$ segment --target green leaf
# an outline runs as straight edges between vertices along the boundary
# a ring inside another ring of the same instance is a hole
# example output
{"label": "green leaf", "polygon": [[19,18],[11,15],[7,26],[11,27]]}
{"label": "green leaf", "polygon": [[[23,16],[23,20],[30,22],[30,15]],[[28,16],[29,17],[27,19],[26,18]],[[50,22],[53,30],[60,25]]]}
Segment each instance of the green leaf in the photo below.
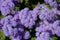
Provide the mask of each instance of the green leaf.
{"label": "green leaf", "polygon": [[40,5],[40,3],[39,1],[37,5]]}
{"label": "green leaf", "polygon": [[52,37],[52,40],[57,40],[57,37]]}
{"label": "green leaf", "polygon": [[0,18],[4,18],[4,16],[2,15],[0,15]]}
{"label": "green leaf", "polygon": [[19,10],[19,7],[16,6],[14,9],[15,10]]}
{"label": "green leaf", "polygon": [[2,30],[0,30],[0,40],[4,40],[5,38],[5,36]]}
{"label": "green leaf", "polygon": [[53,9],[52,8],[50,5],[46,4],[46,5],[49,9]]}
{"label": "green leaf", "polygon": [[20,0],[20,3],[23,3],[23,0]]}
{"label": "green leaf", "polygon": [[32,4],[32,8],[35,8],[36,5]]}
{"label": "green leaf", "polygon": [[36,38],[37,37],[32,37],[31,40],[35,40]]}
{"label": "green leaf", "polygon": [[28,3],[28,0],[25,0],[25,4]]}
{"label": "green leaf", "polygon": [[60,3],[60,0],[56,0],[56,1]]}

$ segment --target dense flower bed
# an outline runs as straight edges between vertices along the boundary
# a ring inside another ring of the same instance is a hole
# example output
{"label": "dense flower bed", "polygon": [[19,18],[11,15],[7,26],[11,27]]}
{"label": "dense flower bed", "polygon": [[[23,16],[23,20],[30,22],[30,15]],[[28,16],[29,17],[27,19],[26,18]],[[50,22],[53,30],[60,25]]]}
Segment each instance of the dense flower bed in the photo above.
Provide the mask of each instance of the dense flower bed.
{"label": "dense flower bed", "polygon": [[0,0],[0,40],[60,40],[60,0]]}

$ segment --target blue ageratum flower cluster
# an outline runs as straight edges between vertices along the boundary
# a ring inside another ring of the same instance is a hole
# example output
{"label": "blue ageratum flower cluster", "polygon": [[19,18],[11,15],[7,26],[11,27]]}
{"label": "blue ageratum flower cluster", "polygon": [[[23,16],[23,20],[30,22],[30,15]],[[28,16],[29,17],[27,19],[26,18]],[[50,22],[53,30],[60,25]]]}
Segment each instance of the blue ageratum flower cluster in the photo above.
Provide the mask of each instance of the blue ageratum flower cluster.
{"label": "blue ageratum flower cluster", "polygon": [[57,4],[56,0],[44,0],[46,3],[55,8],[56,8],[58,4]]}
{"label": "blue ageratum flower cluster", "polygon": [[14,4],[12,0],[0,0],[0,10],[2,14],[2,15],[6,16],[6,15],[11,13],[11,11],[15,5]]}
{"label": "blue ageratum flower cluster", "polygon": [[[24,39],[22,38],[27,39],[31,37],[29,31],[24,31],[24,26],[23,26],[18,18],[19,18],[18,15],[15,15],[14,17],[10,15],[8,16],[4,17],[6,18],[1,19],[1,24],[3,25],[2,30],[5,32],[3,33],[7,36],[11,36],[9,37],[13,39],[11,40],[22,40]],[[27,34],[27,35],[26,36],[26,34]]]}
{"label": "blue ageratum flower cluster", "polygon": [[[58,16],[56,15],[59,15],[60,17],[60,13],[59,10],[58,10],[55,8],[50,9],[44,4],[42,4],[38,7],[40,7],[40,12],[38,13],[39,17],[40,21],[41,20],[36,27],[35,32],[36,30],[36,38],[37,36],[36,40],[52,40],[52,36],[56,35],[59,36],[60,36],[60,29],[59,31],[60,27],[60,22],[59,24],[60,21]],[[41,8],[42,8],[42,9],[41,10]]]}
{"label": "blue ageratum flower cluster", "polygon": [[33,25],[35,25],[35,21],[37,20],[37,15],[38,15],[36,11],[36,14],[34,10],[36,9],[32,10],[29,10],[29,8],[25,8],[17,13],[19,13],[19,18],[21,22],[24,26],[30,28],[28,29],[32,28]]}
{"label": "blue ageratum flower cluster", "polygon": [[[44,0],[46,4],[49,4],[50,6],[52,6],[52,9],[48,8],[48,6],[46,6],[45,4],[41,4],[36,6],[33,10],[29,9],[28,7],[25,7],[24,9],[21,10],[14,10],[14,7],[16,7],[17,4],[14,3],[17,2],[19,3],[19,0],[0,0],[0,10],[2,15],[4,15],[4,18],[2,18],[0,19],[0,25],[2,27],[2,29],[6,37],[7,36],[10,37],[12,40],[28,40],[31,39],[32,36],[30,31],[30,29],[32,32],[33,30],[31,30],[31,29],[33,29],[35,25],[35,37],[37,38],[35,40],[52,40],[52,36],[57,35],[57,36],[60,36],[60,30],[59,29],[60,29],[60,19],[59,19],[59,16],[60,16],[60,10],[57,9],[58,4],[57,3],[56,0]],[[25,30],[26,27],[28,30]],[[38,20],[39,20],[39,21]],[[38,21],[38,22],[37,22]],[[33,34],[34,35],[34,34]]]}

